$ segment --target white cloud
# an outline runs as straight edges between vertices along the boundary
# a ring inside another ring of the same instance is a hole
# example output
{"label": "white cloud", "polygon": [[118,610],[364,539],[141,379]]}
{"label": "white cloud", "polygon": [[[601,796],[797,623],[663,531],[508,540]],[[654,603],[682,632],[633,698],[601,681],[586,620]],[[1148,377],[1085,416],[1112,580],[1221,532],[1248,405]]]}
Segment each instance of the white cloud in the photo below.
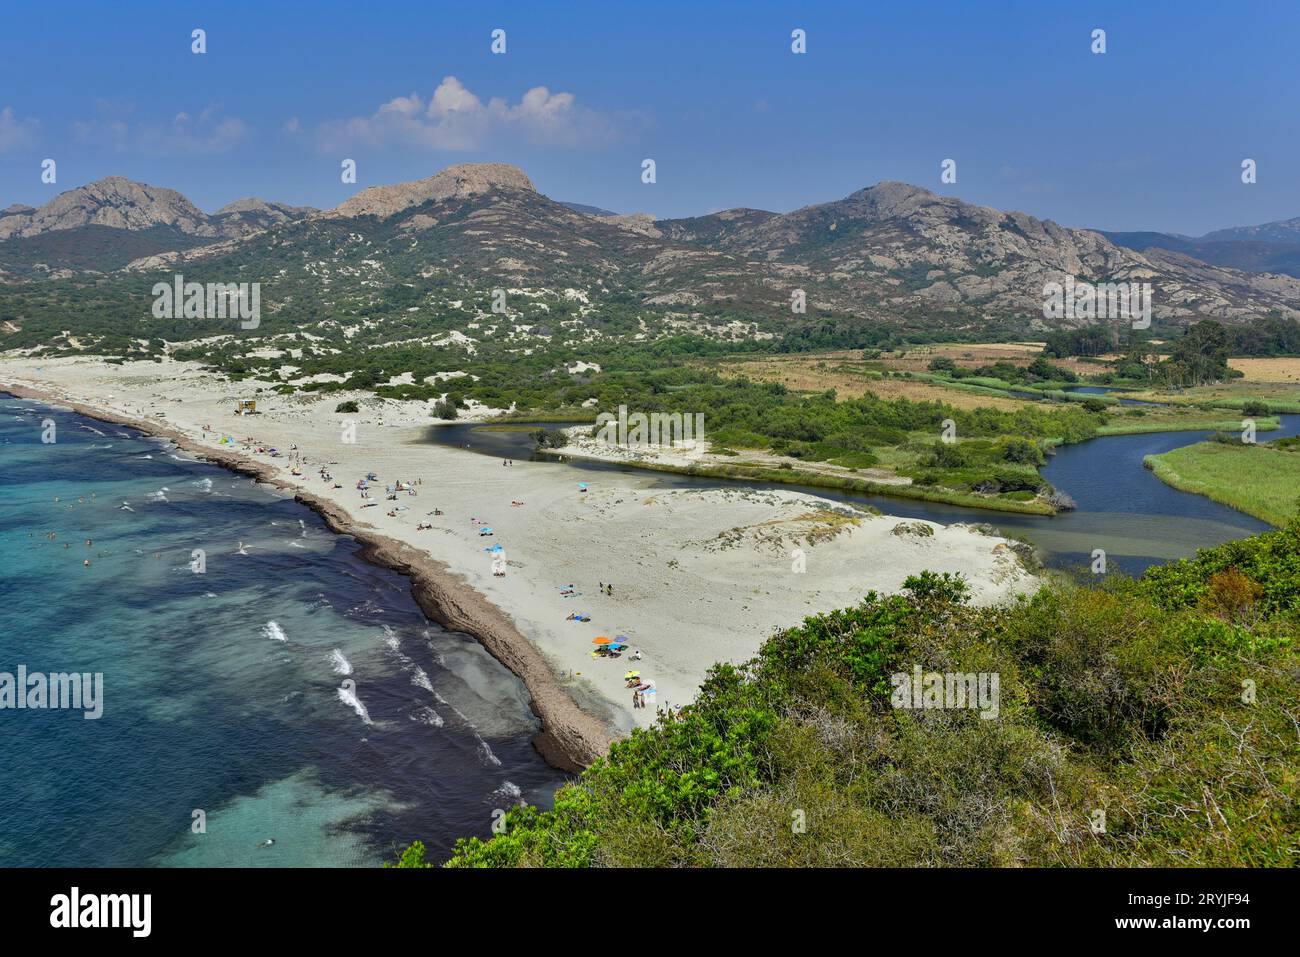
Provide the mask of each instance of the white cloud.
{"label": "white cloud", "polygon": [[577,105],[573,93],[553,93],[543,85],[529,89],[514,105],[498,97],[484,102],[452,75],[443,79],[426,103],[418,93],[397,97],[380,105],[372,115],[331,121],[322,124],[316,137],[322,149],[330,150],[349,145],[381,146],[392,145],[441,150],[470,150],[485,146],[496,138],[515,136],[537,144],[575,147],[611,137],[613,128],[607,119]]}
{"label": "white cloud", "polygon": [[182,110],[166,123],[132,120],[133,106],[102,101],[98,104],[99,116],[92,120],[78,121],[73,124],[74,136],[78,142],[120,151],[136,151],[158,154],[215,154],[227,152],[245,141],[249,132],[248,124],[237,117],[224,115],[220,105],[214,104],[206,107],[196,116]]}
{"label": "white cloud", "polygon": [[34,146],[36,141],[37,121],[29,119],[21,120],[16,117],[11,107],[7,106],[0,110],[0,153],[13,149],[28,148]]}

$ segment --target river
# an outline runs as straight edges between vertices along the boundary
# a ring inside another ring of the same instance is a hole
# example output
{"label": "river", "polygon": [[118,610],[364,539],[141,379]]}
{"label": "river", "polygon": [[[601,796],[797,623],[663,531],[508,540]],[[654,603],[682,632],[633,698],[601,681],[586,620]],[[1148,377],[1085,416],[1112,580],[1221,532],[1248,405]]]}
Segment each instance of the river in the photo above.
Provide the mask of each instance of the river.
{"label": "river", "polygon": [[[790,488],[831,499],[871,504],[886,514],[950,524],[958,522],[993,525],[1006,535],[1032,542],[1048,567],[1066,570],[1088,570],[1095,550],[1105,551],[1108,570],[1136,575],[1149,566],[1194,554],[1196,550],[1271,529],[1267,523],[1204,497],[1172,489],[1143,467],[1142,458],[1205,440],[1211,434],[1205,430],[1101,437],[1059,448],[1040,472],[1053,486],[1072,495],[1079,507],[1052,517],[1009,513],[911,499],[849,493],[806,485],[746,482],[738,483],[755,488]],[[427,440],[501,458],[533,458],[534,444],[526,431],[500,432],[480,429],[477,422],[431,427]],[[547,459],[553,466],[590,473],[604,471],[637,472],[662,488],[708,488],[738,484],[727,480],[651,472],[623,464]],[[1262,435],[1268,439],[1300,434],[1300,415],[1282,415],[1280,429]],[[536,423],[532,427],[560,428],[585,423]]]}

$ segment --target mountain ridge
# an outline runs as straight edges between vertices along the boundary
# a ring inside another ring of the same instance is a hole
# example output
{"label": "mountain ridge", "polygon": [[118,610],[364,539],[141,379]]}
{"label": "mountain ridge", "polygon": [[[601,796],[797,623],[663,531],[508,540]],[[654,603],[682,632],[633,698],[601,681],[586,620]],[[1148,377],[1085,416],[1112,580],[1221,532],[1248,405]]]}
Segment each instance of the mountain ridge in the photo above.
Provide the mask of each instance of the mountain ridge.
{"label": "mountain ridge", "polygon": [[[272,263],[292,247],[346,284],[360,262],[377,263],[387,283],[441,274],[476,282],[571,286],[613,295],[632,295],[645,305],[693,309],[755,309],[771,315],[789,314],[792,291],[803,288],[810,310],[897,321],[935,314],[954,326],[1013,316],[1042,329],[1042,290],[1069,275],[1081,281],[1152,282],[1155,315],[1176,325],[1207,317],[1240,322],[1268,311],[1300,316],[1300,282],[1290,276],[1241,270],[1196,258],[1185,248],[1135,250],[1096,231],[1068,227],[1027,214],[974,204],[901,181],[882,181],[837,199],[782,213],[740,207],[695,217],[659,220],[645,214],[599,215],[545,197],[520,168],[504,163],[456,164],[421,180],[365,188],[331,210],[315,210],[255,199],[236,200],[208,216],[177,192],[113,176],[62,194],[40,209],[0,214],[0,269],[14,272],[6,253],[30,251],[33,236],[91,227],[152,232],[152,247],[124,267],[117,256],[109,268],[138,272],[192,262]],[[77,274],[78,257],[67,255],[61,271],[23,260],[27,278]],[[328,223],[367,223],[364,249]],[[301,261],[287,261],[276,274],[308,276]],[[168,250],[167,229],[184,238]]]}

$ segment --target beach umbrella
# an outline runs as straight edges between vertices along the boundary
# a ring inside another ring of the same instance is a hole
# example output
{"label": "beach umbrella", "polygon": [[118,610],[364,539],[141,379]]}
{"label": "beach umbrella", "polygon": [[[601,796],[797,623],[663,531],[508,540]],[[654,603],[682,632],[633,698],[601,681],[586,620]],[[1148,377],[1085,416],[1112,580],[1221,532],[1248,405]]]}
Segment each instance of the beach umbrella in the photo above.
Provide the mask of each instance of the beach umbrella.
{"label": "beach umbrella", "polygon": [[594,638],[592,644],[610,644],[613,640],[605,636],[599,636]]}
{"label": "beach umbrella", "polygon": [[585,483],[579,483],[578,487],[580,492],[584,492],[588,490],[588,484],[584,482]]}
{"label": "beach umbrella", "polygon": [[640,675],[640,671],[630,671],[624,674],[625,680],[639,679]]}

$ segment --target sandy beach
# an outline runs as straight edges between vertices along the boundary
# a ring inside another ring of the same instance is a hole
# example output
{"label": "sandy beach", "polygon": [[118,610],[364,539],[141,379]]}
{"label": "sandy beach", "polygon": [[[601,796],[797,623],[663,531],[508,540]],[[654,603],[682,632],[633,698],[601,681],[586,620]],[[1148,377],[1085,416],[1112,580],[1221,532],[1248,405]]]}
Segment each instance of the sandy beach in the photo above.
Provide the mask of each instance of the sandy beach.
{"label": "sandy beach", "polygon": [[[544,728],[537,747],[555,765],[577,770],[605,751],[614,738],[652,722],[657,709],[686,705],[713,662],[747,660],[774,630],[797,623],[808,614],[856,604],[869,591],[895,591],[909,575],[925,569],[963,573],[978,603],[993,603],[1037,586],[1006,540],[969,528],[873,515],[838,502],[788,490],[658,489],[654,473],[578,473],[560,463],[517,461],[509,466],[489,456],[427,442],[429,404],[371,399],[353,393],[277,396],[255,379],[235,383],[183,361],[110,363],[88,358],[35,359],[11,356],[0,360],[0,389],[145,429],[199,455],[288,489],[323,515],[333,529],[363,541],[369,559],[411,575],[415,596],[431,619],[472,635],[525,682]],[[622,676],[631,668],[656,684],[647,709],[635,710]],[[626,636],[628,651],[619,659],[592,658],[593,638]],[[384,488],[401,480],[416,490],[388,501]],[[256,398],[259,415],[236,415],[237,402]],[[347,398],[361,402],[356,415],[332,411]],[[373,472],[367,500],[355,486]],[[303,461],[294,475],[293,446]]]}

